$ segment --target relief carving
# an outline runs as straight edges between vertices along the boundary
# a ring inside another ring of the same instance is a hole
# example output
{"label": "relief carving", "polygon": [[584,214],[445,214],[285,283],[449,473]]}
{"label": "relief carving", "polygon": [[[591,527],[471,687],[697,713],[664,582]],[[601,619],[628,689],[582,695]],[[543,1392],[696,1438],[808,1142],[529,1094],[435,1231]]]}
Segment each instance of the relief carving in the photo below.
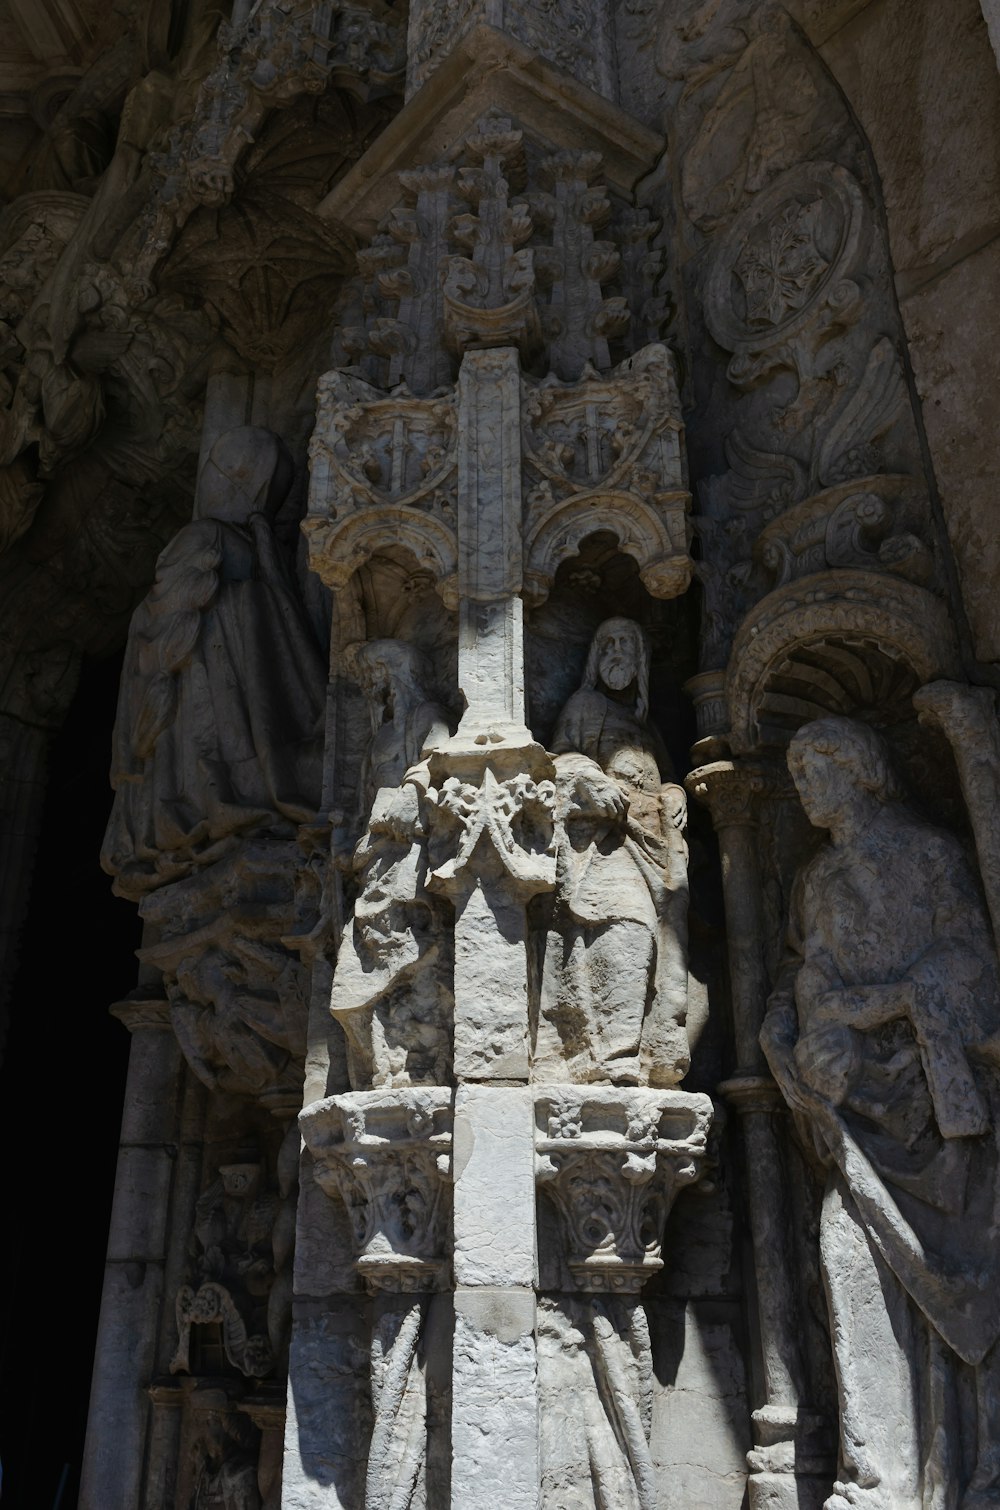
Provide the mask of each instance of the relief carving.
{"label": "relief carving", "polygon": [[673,1091],[590,1088],[585,1092],[562,1086],[536,1089],[536,1178],[539,1193],[556,1211],[560,1262],[573,1292],[546,1296],[539,1313],[539,1364],[544,1388],[570,1394],[574,1409],[565,1421],[555,1399],[543,1414],[542,1502],[629,1510],[655,1510],[658,1500],[658,1473],[651,1449],[654,1376],[649,1319],[638,1297],[643,1284],[662,1267],[661,1251],[667,1219],[680,1190],[699,1179],[705,1163],[713,1107],[708,1097]]}
{"label": "relief carving", "polygon": [[[827,1178],[819,1243],[840,1392],[841,1472],[827,1509],[920,1510],[933,1485],[967,1510],[996,1502],[1000,1492],[996,1413],[1000,1290],[991,1224],[1000,1185],[997,1111],[1000,1013],[995,948],[980,888],[963,848],[951,835],[915,817],[900,799],[884,742],[869,727],[838,716],[802,726],[789,747],[789,767],[809,821],[829,832],[829,841],[799,873],[792,900],[787,953],[762,1031],[762,1044],[803,1139]],[[978,1449],[966,1455],[956,1435],[940,1429],[963,1382],[975,1370],[978,1398]]]}
{"label": "relief carving", "polygon": [[367,759],[366,802],[371,804],[364,832],[353,853],[352,870],[358,893],[353,916],[345,931],[334,974],[330,1009],[347,1036],[351,1085],[359,1091],[372,1086],[438,1085],[447,1082],[451,1058],[451,946],[441,904],[428,892],[427,815],[427,769],[418,762],[450,735],[447,713],[428,692],[429,668],[417,649],[396,640],[375,640],[356,648],[352,655],[354,670],[366,694],[372,722],[372,740]]}
{"label": "relief carving", "polygon": [[283,1208],[279,1193],[262,1187],[262,1166],[257,1162],[220,1165],[218,1176],[198,1200],[193,1231],[198,1253],[196,1284],[182,1285],[175,1302],[179,1342],[170,1366],[171,1373],[192,1371],[192,1328],[211,1324],[221,1327],[222,1344],[228,1364],[249,1379],[264,1378],[273,1371],[288,1340],[283,1336],[282,1287],[276,1285],[277,1272],[290,1258],[289,1234],[281,1232]]}
{"label": "relief carving", "polygon": [[682,1078],[690,1063],[685,1028],[687,1005],[687,894],[686,801],[683,789],[667,779],[670,758],[648,719],[649,642],[638,624],[625,618],[606,619],[593,636],[582,685],[561,711],[552,743],[556,769],[556,893],[542,971],[537,1058],[545,1075],[563,1057],[573,1080],[610,1080],[614,1083],[668,1085]]}

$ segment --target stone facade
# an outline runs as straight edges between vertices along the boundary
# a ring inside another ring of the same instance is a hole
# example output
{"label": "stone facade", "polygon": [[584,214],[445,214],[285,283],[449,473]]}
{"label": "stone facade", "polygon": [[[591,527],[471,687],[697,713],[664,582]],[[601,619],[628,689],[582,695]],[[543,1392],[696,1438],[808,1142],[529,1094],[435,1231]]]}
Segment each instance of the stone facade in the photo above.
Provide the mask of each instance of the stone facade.
{"label": "stone facade", "polygon": [[[78,1505],[93,1510],[981,1510],[1000,1505],[1000,914],[996,427],[1000,79],[995,6],[964,0],[420,0],[287,0],[115,8],[10,2],[0,12],[12,38],[0,237],[4,345],[0,465],[4,780],[0,980],[23,1010],[14,964],[45,797],[46,758],[91,658],[123,652],[101,865],[142,923],[137,982],[112,1008],[131,1043]],[[15,1448],[1,1444],[15,1505],[41,1503]]]}

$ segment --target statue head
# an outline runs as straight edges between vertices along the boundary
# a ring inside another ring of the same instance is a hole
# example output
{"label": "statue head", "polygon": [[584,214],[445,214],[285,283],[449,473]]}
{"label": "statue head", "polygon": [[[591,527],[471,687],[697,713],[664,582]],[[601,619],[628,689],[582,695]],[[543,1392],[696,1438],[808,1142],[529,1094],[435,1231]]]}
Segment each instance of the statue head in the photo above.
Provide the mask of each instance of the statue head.
{"label": "statue head", "polygon": [[583,689],[595,689],[601,684],[614,694],[622,694],[634,685],[635,714],[640,722],[644,722],[648,714],[650,647],[647,635],[636,621],[623,617],[612,617],[602,622],[594,633],[589,651],[582,684]]}
{"label": "statue head", "polygon": [[808,722],[799,729],[790,743],[787,757],[788,765],[807,816],[816,827],[829,828],[863,809],[870,809],[898,798],[899,790],[893,775],[888,748],[883,738],[874,729],[856,720],[837,715]]}
{"label": "statue head", "polygon": [[201,472],[198,491],[198,515],[226,522],[245,523],[253,513],[262,513],[272,520],[288,494],[294,475],[292,459],[282,441],[271,431],[257,426],[241,426],[225,432],[215,442]]}
{"label": "statue head", "polygon": [[428,700],[427,687],[431,679],[430,667],[425,656],[414,646],[396,639],[375,639],[357,647],[351,658],[353,671],[369,700],[375,731],[387,719],[393,719],[399,714]]}

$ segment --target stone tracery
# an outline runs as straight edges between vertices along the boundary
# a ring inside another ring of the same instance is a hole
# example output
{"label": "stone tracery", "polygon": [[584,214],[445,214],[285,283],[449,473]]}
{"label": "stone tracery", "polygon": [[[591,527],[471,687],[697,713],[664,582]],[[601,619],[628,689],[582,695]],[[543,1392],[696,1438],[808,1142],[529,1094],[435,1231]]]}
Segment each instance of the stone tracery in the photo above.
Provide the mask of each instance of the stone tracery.
{"label": "stone tracery", "polygon": [[[712,1346],[733,1390],[698,1383],[715,1452],[731,1407],[747,1428],[719,1506],[809,1507],[917,1510],[940,1481],[945,1505],[977,1510],[997,1497],[990,1364],[956,1336],[962,1303],[992,1337],[987,1258],[958,1298],[906,1248],[905,1201],[942,1194],[927,1176],[877,1162],[921,1142],[992,1179],[996,886],[992,824],[1000,767],[993,694],[970,685],[914,407],[868,144],[781,5],[711,4],[673,29],[660,64],[673,160],[627,87],[643,6],[413,4],[407,30],[393,6],[264,3],[220,26],[187,88],[192,108],[175,121],[153,74],[129,96],[117,149],[96,193],[28,193],[3,217],[4,429],[0,532],[56,599],[76,516],[116,622],[136,603],[121,694],[106,865],[143,913],[142,988],[129,1004],[136,1106],[159,1074],[154,1147],[198,1150],[155,1188],[171,1223],[138,1286],[146,1342],[131,1365],[105,1328],[94,1422],[128,1389],[131,1468],[117,1483],[94,1447],[82,1504],[122,1510],[161,1474],[181,1504],[479,1510],[503,1491],[514,1510],[641,1510],[708,1501],[696,1454],[669,1423],[685,1390],[683,1329],[731,1306]],[[852,791],[821,812],[802,773],[807,745],[834,761],[830,714],[844,744],[888,744],[969,823],[987,901],[960,844],[938,820],[920,830],[958,921],[943,965],[931,898],[909,877],[917,833],[885,790],[865,843],[895,823],[879,887],[845,900],[839,819]],[[8,686],[17,747],[35,762],[80,655],[66,605],[52,632],[32,629]],[[931,1404],[902,1419],[913,1447],[887,1468],[869,1426],[884,1379],[845,1355],[865,1274],[865,1301]],[[162,471],[149,507],[170,537],[157,562],[123,567],[135,498]],[[958,1450],[944,1395],[978,1388],[979,1461]],[[930,980],[896,997],[900,898]],[[722,859],[724,932],[710,921],[705,803]],[[890,1113],[913,1086],[927,1125],[897,1127]],[[746,1205],[754,1262],[738,1258],[733,1199]],[[991,1218],[971,1205],[961,1213],[973,1252]],[[837,1168],[821,1213],[814,1155]],[[808,819],[834,836],[810,863]],[[789,913],[795,968],[775,964]],[[809,1027],[835,1000],[848,1025]],[[199,467],[191,418],[205,388]],[[98,166],[84,125],[77,167]]]}

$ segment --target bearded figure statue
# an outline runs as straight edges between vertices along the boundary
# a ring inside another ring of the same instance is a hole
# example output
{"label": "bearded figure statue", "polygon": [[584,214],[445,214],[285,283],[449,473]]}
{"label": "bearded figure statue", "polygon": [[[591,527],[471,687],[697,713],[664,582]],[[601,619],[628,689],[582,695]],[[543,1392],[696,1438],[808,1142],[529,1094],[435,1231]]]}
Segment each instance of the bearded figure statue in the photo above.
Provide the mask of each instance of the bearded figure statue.
{"label": "bearded figure statue", "polygon": [[840,1472],[825,1510],[983,1510],[1000,1505],[1000,1256],[995,1235],[1000,1199],[1000,1077],[997,1072],[1000,1005],[994,943],[978,879],[959,840],[919,818],[901,802],[882,737],[860,722],[832,716],[804,725],[791,742],[787,761],[806,814],[830,838],[797,876],[792,899],[786,958],[766,1015],[761,1042],[806,1147],[825,1171],[820,1250],[840,1398]]}
{"label": "bearded figure statue", "polygon": [[557,883],[542,965],[536,1048],[536,1073],[570,1074],[577,1081],[666,1086],[680,1081],[690,1064],[687,1037],[687,889],[686,801],[683,789],[670,780],[670,762],[662,740],[648,720],[650,647],[642,627],[625,617],[603,621],[593,635],[582,683],[563,708],[555,729]]}

